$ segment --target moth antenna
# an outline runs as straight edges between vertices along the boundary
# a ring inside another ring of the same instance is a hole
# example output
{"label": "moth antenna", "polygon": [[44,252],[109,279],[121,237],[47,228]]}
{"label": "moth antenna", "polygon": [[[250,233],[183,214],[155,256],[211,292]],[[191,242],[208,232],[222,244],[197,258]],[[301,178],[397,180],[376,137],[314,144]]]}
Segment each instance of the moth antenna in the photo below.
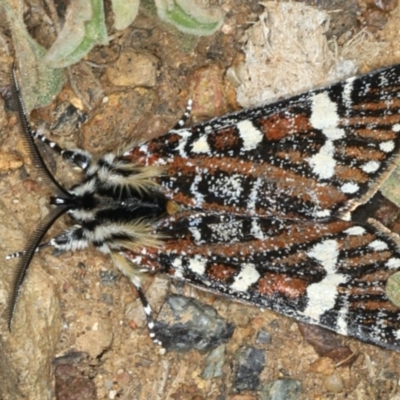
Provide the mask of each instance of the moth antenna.
{"label": "moth antenna", "polygon": [[51,211],[41,222],[28,241],[28,243],[24,252],[21,256],[16,272],[10,296],[6,310],[6,314],[9,330],[11,331],[12,322],[17,302],[20,294],[20,290],[24,280],[32,258],[46,233],[58,218],[71,208],[68,206],[66,207],[59,207]]}
{"label": "moth antenna", "polygon": [[34,133],[30,125],[17,78],[14,64],[12,67],[12,83],[13,81],[12,89],[18,111],[21,131],[26,147],[32,161],[39,173],[50,186],[56,189],[57,192],[67,197],[72,197],[57,181],[46,165],[39,151],[34,139]]}
{"label": "moth antenna", "polygon": [[[21,257],[16,272],[15,278],[6,311],[8,325],[10,332],[13,317],[20,290],[32,258],[40,245],[40,243],[48,230],[59,217],[72,207],[70,205],[59,207],[50,212],[40,224],[29,240],[26,249],[19,254]],[[39,151],[34,139],[34,132],[30,125],[17,78],[14,64],[12,67],[12,89],[18,112],[21,131],[27,150],[34,165],[46,182],[60,194],[64,195],[68,199],[72,198],[71,194],[60,185],[55,178],[46,165]]]}

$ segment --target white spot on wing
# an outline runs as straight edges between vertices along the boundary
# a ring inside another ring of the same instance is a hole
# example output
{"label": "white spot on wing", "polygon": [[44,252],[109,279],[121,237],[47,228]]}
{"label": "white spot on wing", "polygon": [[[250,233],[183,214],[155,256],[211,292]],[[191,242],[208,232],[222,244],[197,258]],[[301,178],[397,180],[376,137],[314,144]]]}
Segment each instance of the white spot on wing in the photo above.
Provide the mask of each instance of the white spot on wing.
{"label": "white spot on wing", "polygon": [[322,211],[317,211],[315,214],[316,217],[321,218],[325,218],[330,216],[331,215],[331,211],[329,210],[320,210]]}
{"label": "white spot on wing", "polygon": [[263,135],[261,131],[254,126],[252,122],[248,120],[244,120],[237,123],[236,125],[240,136],[243,141],[243,150],[246,151],[255,149],[263,139]]}
{"label": "white spot on wing", "polygon": [[242,264],[240,273],[235,277],[234,281],[231,285],[230,288],[235,291],[242,292],[246,292],[251,285],[255,283],[259,279],[260,275],[256,269],[254,264],[249,263]]}
{"label": "white spot on wing", "polygon": [[386,266],[391,269],[396,269],[400,267],[400,259],[398,258],[392,257],[394,258],[390,258],[386,263]]}
{"label": "white spot on wing", "polygon": [[382,251],[388,249],[388,247],[387,243],[386,243],[381,240],[375,240],[370,243],[368,244],[370,245],[367,246],[376,251]]}
{"label": "white spot on wing", "polygon": [[192,145],[192,151],[195,153],[209,153],[211,149],[210,148],[207,140],[207,136],[205,135],[201,135]]}
{"label": "white spot on wing", "polygon": [[206,260],[206,259],[200,256],[194,256],[194,257],[188,260],[188,268],[193,272],[201,276],[205,274],[207,261]]}
{"label": "white spot on wing", "polygon": [[327,138],[329,140],[336,140],[342,138],[345,134],[344,130],[337,127],[340,119],[337,111],[337,107],[336,103],[332,101],[329,97],[328,93],[323,92],[314,95],[311,99],[312,104],[311,107],[312,113],[310,118],[310,122],[313,128],[321,130]]}
{"label": "white spot on wing", "polygon": [[337,286],[347,281],[346,275],[336,272],[339,254],[338,244],[336,240],[329,239],[315,245],[307,254],[309,257],[314,259],[319,262],[326,272],[326,276],[319,282],[313,283],[308,287],[307,292],[308,302],[303,314],[311,318],[315,321],[318,321],[322,314],[334,307],[337,295]]}
{"label": "white spot on wing", "polygon": [[400,132],[400,124],[396,123],[398,124],[394,124],[392,128],[393,131],[397,133],[398,132]]}
{"label": "white spot on wing", "polygon": [[366,231],[365,228],[364,228],[360,226],[353,226],[355,227],[350,227],[343,232],[351,236],[360,236],[364,234],[365,234]]}
{"label": "white spot on wing", "polygon": [[307,160],[313,171],[316,174],[322,179],[329,179],[334,175],[336,162],[334,158],[334,145],[332,141],[327,141],[320,149],[318,153],[314,155]]}
{"label": "white spot on wing", "polygon": [[388,153],[394,150],[395,146],[394,142],[391,140],[389,141],[388,141],[380,143],[379,147],[383,152]]}
{"label": "white spot on wing", "polygon": [[178,279],[183,279],[183,271],[182,260],[181,258],[177,258],[173,260],[172,265],[175,271],[174,272],[174,277]]}
{"label": "white spot on wing", "polygon": [[329,273],[333,272],[335,267],[337,263],[338,256],[339,254],[337,240],[329,239],[315,245],[313,247],[307,254],[309,257],[313,258],[319,262],[325,269]]}
{"label": "white spot on wing", "polygon": [[[341,139],[345,136],[345,132],[343,128],[339,128],[340,118],[338,111],[337,104],[331,100],[327,92],[323,92],[312,95],[311,100],[311,113],[310,122],[313,128],[322,131],[327,140],[324,145],[320,148],[318,153],[307,159],[308,162],[314,173],[318,175],[320,179],[329,179],[333,177],[335,173],[336,160],[334,159],[335,149],[334,141]],[[343,100],[349,108],[351,105],[351,92],[353,85],[352,80],[348,80],[344,88],[343,95]]]}
{"label": "white spot on wing", "polygon": [[365,164],[361,166],[361,168],[364,172],[369,173],[373,173],[377,171],[380,167],[380,162],[376,161],[370,161]]}
{"label": "white spot on wing", "polygon": [[343,184],[340,189],[343,193],[346,193],[351,194],[356,193],[359,189],[359,185],[354,183],[349,182],[344,184]]}

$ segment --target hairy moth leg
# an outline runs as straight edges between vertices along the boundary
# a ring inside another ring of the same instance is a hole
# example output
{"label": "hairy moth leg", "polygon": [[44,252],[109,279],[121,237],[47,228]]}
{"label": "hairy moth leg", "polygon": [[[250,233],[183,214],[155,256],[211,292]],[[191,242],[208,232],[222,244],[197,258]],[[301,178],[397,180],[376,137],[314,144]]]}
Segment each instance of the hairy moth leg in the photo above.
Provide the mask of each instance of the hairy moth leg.
{"label": "hairy moth leg", "polygon": [[[44,248],[49,247],[53,247],[55,251],[55,255],[58,255],[68,251],[80,250],[88,247],[89,241],[83,237],[83,232],[84,232],[83,228],[79,226],[72,227],[74,228],[66,230],[60,234],[49,240],[40,244],[36,247],[35,252],[38,252]],[[6,260],[10,260],[16,258],[22,257],[26,252],[25,250],[12,253],[6,256]]]}
{"label": "hairy moth leg", "polygon": [[92,157],[90,153],[81,149],[76,149],[68,150],[64,149],[54,142],[50,140],[45,136],[32,128],[30,125],[27,113],[25,107],[23,103],[21,91],[18,82],[15,69],[13,66],[12,70],[13,90],[14,88],[15,97],[17,100],[24,131],[26,135],[29,135],[32,139],[36,139],[46,144],[50,148],[65,159],[70,162],[76,165],[83,170],[87,169],[90,165]]}
{"label": "hairy moth leg", "polygon": [[57,144],[57,143],[50,140],[45,136],[41,134],[36,131],[33,131],[35,139],[39,140],[44,143],[50,148],[69,162],[75,165],[84,171],[88,169],[91,164],[92,159],[92,155],[88,152],[82,149],[77,148],[73,149],[64,149]]}
{"label": "hairy moth leg", "polygon": [[142,272],[134,267],[134,265],[126,259],[126,257],[119,252],[115,251],[110,252],[111,257],[114,264],[131,282],[137,290],[140,301],[141,301],[146,318],[150,337],[155,344],[162,346],[162,342],[157,337],[155,330],[155,324],[153,315],[153,311],[142,289],[141,284],[141,278],[140,276]]}

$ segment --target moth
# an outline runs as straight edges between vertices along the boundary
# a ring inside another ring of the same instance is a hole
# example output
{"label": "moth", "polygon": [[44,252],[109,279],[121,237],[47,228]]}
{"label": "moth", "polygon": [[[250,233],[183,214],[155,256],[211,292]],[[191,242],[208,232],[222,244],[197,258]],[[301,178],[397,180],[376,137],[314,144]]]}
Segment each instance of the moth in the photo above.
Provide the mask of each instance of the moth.
{"label": "moth", "polygon": [[[97,158],[82,149],[66,150],[33,130],[30,126],[14,70],[13,83],[24,139],[35,166],[55,192],[49,201],[53,208],[29,239],[24,251],[12,254],[8,258],[20,257],[7,314],[10,327],[26,272],[36,251],[50,245],[57,253],[80,250],[92,246],[110,255],[114,263],[135,285],[144,304],[151,335],[158,342],[151,311],[140,285],[140,273],[147,272],[168,274],[204,289],[280,313],[304,322],[315,324],[369,343],[400,351],[400,308],[389,299],[386,286],[390,277],[400,271],[400,238],[373,219],[352,221],[353,211],[367,202],[400,161],[400,64],[254,109],[239,111],[187,128],[182,123],[161,137],[137,145],[120,154],[108,153]],[[82,182],[66,190],[51,174],[36,145],[35,140],[40,140],[84,172]],[[43,238],[53,222],[66,213],[74,220],[74,226],[47,241]]]}

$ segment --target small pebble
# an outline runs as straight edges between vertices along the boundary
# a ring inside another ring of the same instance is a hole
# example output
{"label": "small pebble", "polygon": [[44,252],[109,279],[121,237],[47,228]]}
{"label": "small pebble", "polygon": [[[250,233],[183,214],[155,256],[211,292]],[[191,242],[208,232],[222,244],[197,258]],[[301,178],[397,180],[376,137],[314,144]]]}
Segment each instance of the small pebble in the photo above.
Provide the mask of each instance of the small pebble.
{"label": "small pebble", "polygon": [[336,372],[334,372],[334,373],[326,378],[324,384],[326,390],[333,393],[339,393],[343,391],[344,389],[344,384],[342,379],[340,375]]}
{"label": "small pebble", "polygon": [[302,390],[301,382],[291,379],[277,379],[266,384],[261,391],[260,396],[260,400],[296,400],[300,398],[300,394]]}
{"label": "small pebble", "polygon": [[257,390],[260,384],[260,374],[264,368],[265,364],[265,356],[263,351],[253,347],[249,346],[240,349],[237,354],[237,367],[233,385],[233,392],[241,392],[247,390]]}
{"label": "small pebble", "polygon": [[261,344],[270,344],[272,340],[270,333],[266,331],[262,330],[258,333],[256,341],[256,343]]}

